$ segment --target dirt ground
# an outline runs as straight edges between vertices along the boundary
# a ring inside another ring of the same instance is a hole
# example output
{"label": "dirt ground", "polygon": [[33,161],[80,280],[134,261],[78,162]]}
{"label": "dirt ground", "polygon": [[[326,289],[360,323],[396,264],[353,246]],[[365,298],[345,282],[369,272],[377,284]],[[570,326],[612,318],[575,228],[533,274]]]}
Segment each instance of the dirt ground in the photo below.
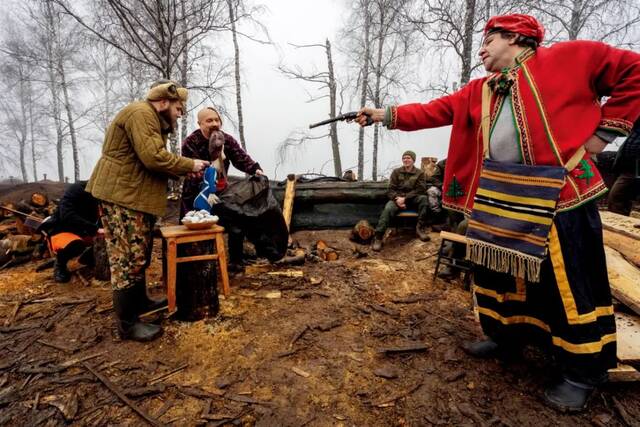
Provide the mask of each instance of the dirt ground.
{"label": "dirt ground", "polygon": [[[125,391],[137,406],[166,425],[347,426],[501,425],[508,426],[584,425],[617,426],[640,421],[640,384],[609,384],[596,394],[589,412],[573,416],[559,414],[543,405],[540,396],[553,371],[548,359],[534,349],[526,351],[526,360],[509,365],[471,359],[458,346],[481,335],[473,314],[471,298],[460,280],[449,283],[432,279],[438,239],[423,244],[405,231],[389,238],[382,252],[357,257],[345,231],[297,232],[294,236],[304,247],[321,238],[340,251],[339,261],[310,263],[292,269],[304,271],[302,279],[263,275],[233,277],[231,297],[222,300],[218,316],[193,323],[164,319],[164,334],[158,341],[145,344],[118,340],[115,331],[108,283],[91,280],[90,271],[80,270],[88,284],[77,278],[65,286],[53,283],[51,270],[37,273],[33,262],[0,273],[0,425],[142,425],[146,423],[91,374],[85,364]],[[161,292],[158,241],[148,279],[155,293]],[[391,354],[381,353],[382,348],[422,344],[426,351]],[[157,378],[178,368],[183,368],[165,378]]]}

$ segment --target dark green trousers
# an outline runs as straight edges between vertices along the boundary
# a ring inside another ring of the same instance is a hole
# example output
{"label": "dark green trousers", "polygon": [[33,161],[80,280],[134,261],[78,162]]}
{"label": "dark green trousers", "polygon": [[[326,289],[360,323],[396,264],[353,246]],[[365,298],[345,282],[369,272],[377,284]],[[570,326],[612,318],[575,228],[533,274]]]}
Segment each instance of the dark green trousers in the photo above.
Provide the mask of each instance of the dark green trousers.
{"label": "dark green trousers", "polygon": [[[377,236],[381,236],[385,232],[392,220],[401,210],[394,201],[388,201],[381,214],[375,230]],[[412,210],[416,210],[418,214],[418,221],[425,223],[428,217],[429,207],[429,199],[427,195],[420,195],[406,200],[407,209]]]}

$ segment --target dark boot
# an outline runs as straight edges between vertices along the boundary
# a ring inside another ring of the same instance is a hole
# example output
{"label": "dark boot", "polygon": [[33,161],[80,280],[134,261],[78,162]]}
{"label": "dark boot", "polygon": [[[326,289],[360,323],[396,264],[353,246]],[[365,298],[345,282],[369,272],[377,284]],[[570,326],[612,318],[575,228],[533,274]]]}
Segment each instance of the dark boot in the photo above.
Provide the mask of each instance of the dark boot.
{"label": "dark boot", "polygon": [[549,388],[544,392],[545,401],[548,405],[562,412],[579,412],[586,409],[590,398],[596,388],[590,385],[565,379],[559,383]]}
{"label": "dark boot", "polygon": [[162,332],[162,328],[157,325],[140,322],[138,317],[137,298],[137,293],[139,293],[135,286],[125,289],[113,291],[113,303],[119,335],[123,340],[146,341],[150,341],[155,339],[160,336]]}
{"label": "dark boot", "polygon": [[244,234],[230,229],[228,236],[229,261],[229,265],[234,265],[238,266],[242,269],[244,262]]}
{"label": "dark boot", "polygon": [[167,306],[167,299],[163,297],[163,298],[157,300],[148,297],[145,280],[142,280],[137,280],[134,285],[136,293],[136,309],[139,314],[145,313],[159,309]]}
{"label": "dark boot", "polygon": [[54,280],[59,283],[68,283],[71,279],[71,273],[67,267],[67,263],[73,258],[81,254],[86,245],[80,240],[74,240],[58,251],[56,255],[56,260],[54,266]]}
{"label": "dark boot", "polygon": [[381,250],[383,245],[383,235],[384,234],[376,233],[374,237],[374,239],[371,246],[372,250],[377,252]]}
{"label": "dark boot", "polygon": [[462,349],[468,354],[474,357],[483,359],[492,358],[497,358],[506,361],[512,361],[517,359],[522,353],[522,348],[517,345],[513,345],[499,344],[490,338],[485,340],[471,343],[467,343],[462,346]]}
{"label": "dark boot", "polygon": [[55,282],[60,283],[68,283],[71,279],[71,273],[68,269],[66,263],[66,262],[61,261],[57,256],[54,265],[54,278]]}
{"label": "dark boot", "polygon": [[93,252],[93,246],[88,246],[83,252],[78,259],[79,263],[89,267],[94,267],[95,265],[95,260]]}
{"label": "dark boot", "polygon": [[431,240],[431,239],[428,233],[428,227],[424,222],[420,221],[419,220],[416,226],[416,234],[421,241],[426,242]]}

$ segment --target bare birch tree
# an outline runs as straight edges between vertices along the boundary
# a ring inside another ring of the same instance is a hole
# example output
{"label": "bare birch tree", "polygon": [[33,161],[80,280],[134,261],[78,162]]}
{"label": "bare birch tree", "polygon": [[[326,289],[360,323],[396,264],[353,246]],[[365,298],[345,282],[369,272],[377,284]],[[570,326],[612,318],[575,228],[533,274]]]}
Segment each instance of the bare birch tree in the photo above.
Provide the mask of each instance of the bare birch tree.
{"label": "bare birch tree", "polygon": [[[329,118],[335,118],[339,109],[337,105],[338,93],[338,83],[336,79],[332,50],[330,40],[326,39],[324,44],[292,45],[297,48],[319,48],[323,49],[326,56],[327,64],[327,71],[320,71],[314,70],[310,72],[304,72],[300,67],[290,68],[283,65],[279,65],[279,70],[287,77],[300,80],[319,85],[319,90],[324,91],[326,88],[327,93],[319,96],[311,96],[309,102],[315,101],[328,98],[329,102]],[[339,140],[337,130],[337,122],[332,122],[329,127],[329,134],[318,137],[308,138],[310,137],[297,138],[300,141],[307,141],[321,138],[328,136],[331,143],[332,151],[332,157],[335,176],[340,177],[342,174],[342,166]],[[290,137],[285,142],[285,146],[295,146],[299,144],[293,142],[296,138]]]}
{"label": "bare birch tree", "polygon": [[184,51],[201,40],[211,31],[223,31],[226,27],[227,21],[219,17],[227,15],[223,13],[223,1],[203,0],[168,0],[164,1],[148,0],[100,0],[97,7],[93,7],[94,15],[83,16],[68,5],[66,0],[53,0],[82,26],[96,37],[117,49],[125,55],[155,70],[164,78],[173,78]]}
{"label": "bare birch tree", "polygon": [[621,47],[632,48],[640,46],[640,3],[636,0],[542,0],[535,2],[531,2],[529,6],[536,14],[540,16],[548,28],[549,40],[575,40],[579,38],[585,38],[607,42]]}
{"label": "bare birch tree", "polygon": [[[359,4],[362,9],[362,19],[363,23],[362,28],[362,40],[364,47],[361,66],[360,77],[361,86],[360,97],[360,108],[366,107],[367,95],[367,90],[369,82],[369,69],[370,47],[371,14],[369,10],[369,4],[368,0],[360,0]],[[365,131],[364,127],[360,127],[358,138],[358,178],[362,181],[364,178],[364,141]]]}
{"label": "bare birch tree", "polygon": [[18,151],[18,163],[23,182],[28,182],[27,152],[29,140],[29,105],[31,98],[29,80],[30,79],[28,66],[18,58],[14,57],[3,63],[0,69],[2,73],[4,82],[2,89],[6,100],[10,98],[11,102],[6,102],[0,103],[3,119],[5,129],[15,143]]}
{"label": "bare birch tree", "polygon": [[[371,12],[374,33],[372,40],[375,50],[371,52],[371,57],[369,61],[372,65],[371,73],[373,81],[368,85],[369,97],[377,109],[381,108],[392,99],[396,99],[398,92],[406,90],[406,83],[415,74],[411,69],[410,59],[417,51],[414,32],[401,17],[400,9],[406,0],[373,0]],[[375,182],[378,178],[378,148],[380,137],[380,125],[375,124],[372,142],[372,178]]]}

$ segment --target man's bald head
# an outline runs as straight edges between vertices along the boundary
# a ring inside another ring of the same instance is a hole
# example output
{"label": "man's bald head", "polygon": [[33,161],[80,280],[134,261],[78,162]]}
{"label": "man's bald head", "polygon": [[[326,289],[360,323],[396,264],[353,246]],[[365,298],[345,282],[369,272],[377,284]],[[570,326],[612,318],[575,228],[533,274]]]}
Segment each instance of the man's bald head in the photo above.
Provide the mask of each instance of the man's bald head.
{"label": "man's bald head", "polygon": [[222,124],[220,114],[212,107],[207,107],[200,110],[197,115],[197,121],[200,129],[203,134],[206,138],[210,137],[212,131],[220,129]]}

